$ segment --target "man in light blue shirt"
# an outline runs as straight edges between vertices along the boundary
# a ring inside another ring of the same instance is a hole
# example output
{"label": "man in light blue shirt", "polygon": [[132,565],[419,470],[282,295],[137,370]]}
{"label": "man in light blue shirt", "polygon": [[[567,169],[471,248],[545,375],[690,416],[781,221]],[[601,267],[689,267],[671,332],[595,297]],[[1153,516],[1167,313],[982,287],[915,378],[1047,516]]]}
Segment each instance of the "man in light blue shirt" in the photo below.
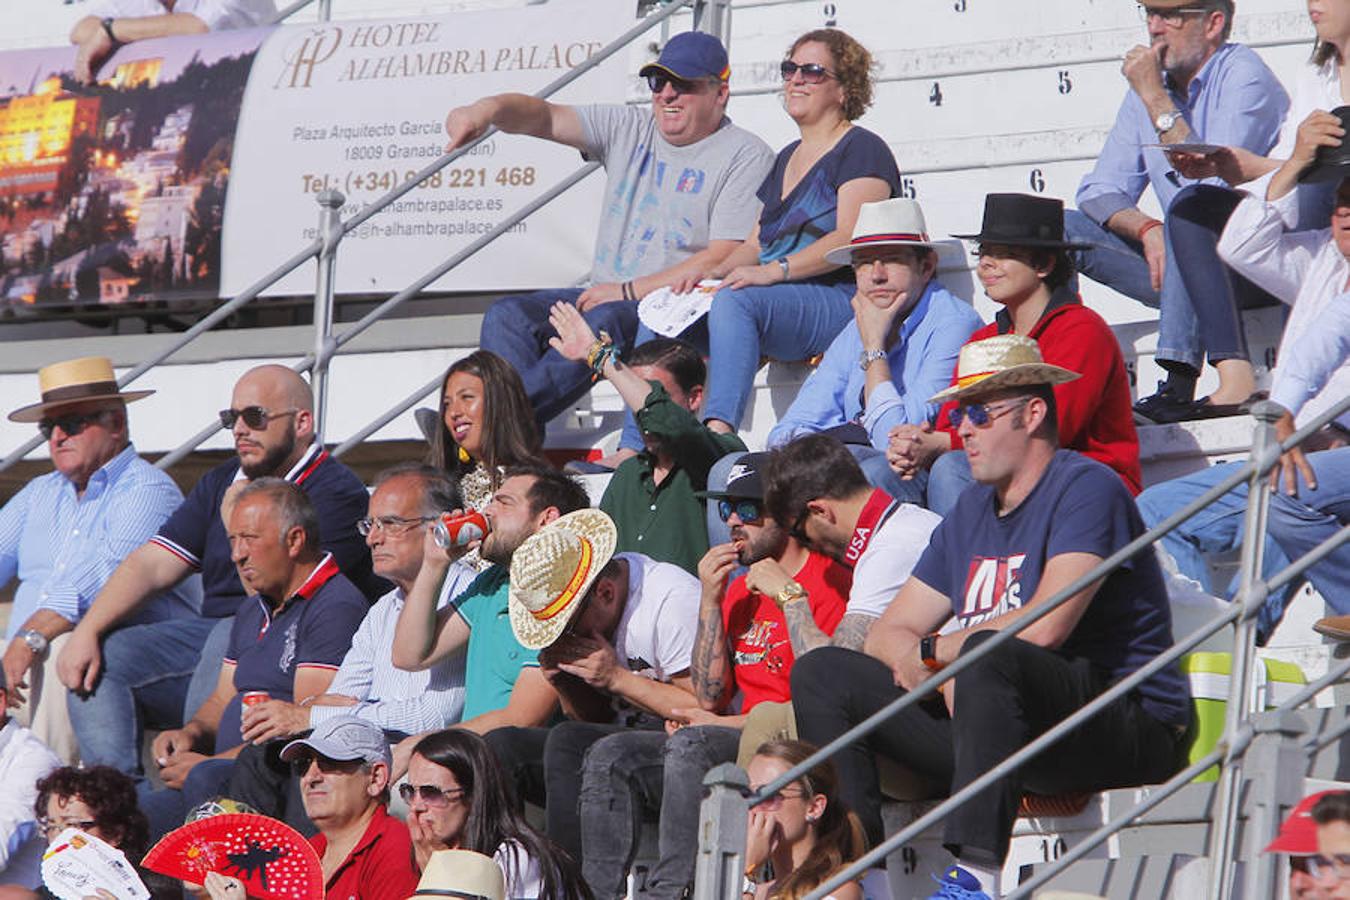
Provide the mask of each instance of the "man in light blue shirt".
{"label": "man in light blue shirt", "polygon": [[[45,437],[55,471],[32,480],[0,510],[0,584],[19,578],[1,662],[9,686],[8,703],[37,736],[67,762],[76,760],[77,748],[67,712],[66,693],[55,672],[56,651],[124,557],[150,538],[183,498],[172,478],[139,458],[130,442],[126,403],[147,396],[151,391],[119,393],[110,360],[95,356],[54,364],[39,371],[42,401],[13,411],[11,421],[37,423]],[[194,580],[162,595],[141,612],[141,622],[191,615],[200,603],[199,584]]]}
{"label": "man in light blue shirt", "polygon": [[860,462],[871,483],[901,500],[923,504],[925,475],[902,481],[885,461],[890,429],[899,424],[923,425],[935,419],[939,407],[927,399],[949,385],[961,345],[983,324],[971,305],[956,297],[937,281],[938,245],[929,239],[920,204],[904,197],[862,205],[850,244],[827,253],[828,262],[853,265],[857,289],[852,301],[854,319],[834,340],[767,441],[773,448],[800,435],[854,425],[851,436],[838,431]]}
{"label": "man in light blue shirt", "polygon": [[[1151,45],[1134,47],[1125,56],[1122,71],[1130,86],[1094,169],[1082,179],[1075,199],[1078,209],[1065,212],[1065,240],[1092,245],[1092,249],[1073,253],[1076,268],[1089,277],[1161,311],[1156,360],[1169,374],[1158,395],[1135,405],[1145,421],[1164,421],[1219,413],[1190,402],[1206,353],[1217,368],[1230,358],[1245,361],[1246,347],[1239,335],[1233,347],[1221,347],[1201,331],[1199,323],[1220,317],[1196,314],[1196,304],[1236,310],[1238,302],[1263,302],[1235,297],[1234,277],[1216,262],[1218,273],[1188,269],[1189,247],[1178,247],[1172,221],[1178,211],[1209,226],[1211,259],[1214,241],[1237,198],[1218,188],[1219,178],[1197,181],[1181,177],[1160,145],[1206,144],[1239,147],[1264,156],[1273,147],[1290,102],[1275,76],[1250,48],[1227,42],[1234,12],[1233,0],[1153,0],[1141,6]],[[1138,208],[1139,198],[1150,185],[1165,216],[1161,222]],[[1215,396],[1215,404],[1246,399]],[[1229,390],[1251,392],[1235,382]]]}

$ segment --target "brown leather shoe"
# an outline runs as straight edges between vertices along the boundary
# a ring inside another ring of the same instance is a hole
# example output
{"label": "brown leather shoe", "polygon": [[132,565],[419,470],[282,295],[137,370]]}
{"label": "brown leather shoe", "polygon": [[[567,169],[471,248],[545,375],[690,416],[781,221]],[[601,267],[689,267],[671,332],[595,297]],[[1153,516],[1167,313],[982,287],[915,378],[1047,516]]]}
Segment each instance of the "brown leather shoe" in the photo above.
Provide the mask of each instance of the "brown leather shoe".
{"label": "brown leather shoe", "polygon": [[1340,615],[1322,618],[1314,624],[1313,628],[1316,632],[1341,642],[1350,642],[1350,615]]}

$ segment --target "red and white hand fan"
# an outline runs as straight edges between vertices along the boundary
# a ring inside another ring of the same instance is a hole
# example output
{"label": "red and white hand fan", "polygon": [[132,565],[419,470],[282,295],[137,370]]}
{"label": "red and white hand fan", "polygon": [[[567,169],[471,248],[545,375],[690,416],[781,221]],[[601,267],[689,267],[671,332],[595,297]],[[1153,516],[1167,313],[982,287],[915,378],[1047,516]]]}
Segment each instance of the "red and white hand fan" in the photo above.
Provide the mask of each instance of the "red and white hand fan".
{"label": "red and white hand fan", "polygon": [[313,900],[325,894],[320,858],[303,835],[281,821],[258,814],[228,813],[197,820],[170,832],[149,851],[141,863],[145,868],[176,879],[201,884],[210,871],[239,878],[246,886],[249,897],[265,900]]}

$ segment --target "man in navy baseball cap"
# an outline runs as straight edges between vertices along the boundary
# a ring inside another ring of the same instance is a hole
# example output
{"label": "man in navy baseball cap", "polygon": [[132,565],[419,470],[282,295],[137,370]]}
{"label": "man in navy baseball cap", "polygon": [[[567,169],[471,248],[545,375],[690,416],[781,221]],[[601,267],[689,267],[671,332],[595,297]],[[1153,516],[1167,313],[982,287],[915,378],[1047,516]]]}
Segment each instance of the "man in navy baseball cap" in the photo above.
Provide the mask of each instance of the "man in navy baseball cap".
{"label": "man in navy baseball cap", "polygon": [[639,75],[651,80],[652,76],[666,76],[687,82],[702,78],[709,78],[727,82],[730,72],[727,51],[718,38],[705,32],[691,31],[675,35],[666,44],[656,61],[645,66],[639,71]]}

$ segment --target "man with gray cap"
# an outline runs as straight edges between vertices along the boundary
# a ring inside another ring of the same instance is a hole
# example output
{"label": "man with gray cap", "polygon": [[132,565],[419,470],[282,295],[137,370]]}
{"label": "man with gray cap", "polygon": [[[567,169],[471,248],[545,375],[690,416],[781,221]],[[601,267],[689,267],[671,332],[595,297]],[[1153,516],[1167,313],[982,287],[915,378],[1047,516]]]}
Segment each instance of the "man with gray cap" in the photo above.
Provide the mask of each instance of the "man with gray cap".
{"label": "man with gray cap", "polygon": [[391,756],[388,742],[379,726],[354,716],[341,716],[321,722],[308,737],[288,743],[280,755],[300,778],[305,812],[320,830],[310,840],[321,860],[327,898],[369,900],[404,900],[416,890],[419,875],[413,864],[412,847],[406,825],[388,814]]}
{"label": "man with gray cap", "polygon": [[726,50],[716,37],[699,31],[671,36],[657,60],[639,70],[652,91],[651,109],[625,105],[564,106],[521,94],[498,94],[452,110],[445,120],[449,151],[475,140],[490,127],[549,140],[576,148],[588,159],[601,161],[607,171],[604,205],[588,287],[555,289],[501,298],[485,314],[479,345],[505,358],[520,374],[540,422],[547,422],[583,395],[591,385],[587,365],[564,358],[550,346],[549,310],[556,301],[574,302],[593,330],[608,332],[621,353],[630,349],[637,327],[637,300],[657,288],[695,282],[732,252],[754,228],[760,205],[754,194],[773,163],[773,152],[760,138],[732,124],[725,114],[730,70]]}

